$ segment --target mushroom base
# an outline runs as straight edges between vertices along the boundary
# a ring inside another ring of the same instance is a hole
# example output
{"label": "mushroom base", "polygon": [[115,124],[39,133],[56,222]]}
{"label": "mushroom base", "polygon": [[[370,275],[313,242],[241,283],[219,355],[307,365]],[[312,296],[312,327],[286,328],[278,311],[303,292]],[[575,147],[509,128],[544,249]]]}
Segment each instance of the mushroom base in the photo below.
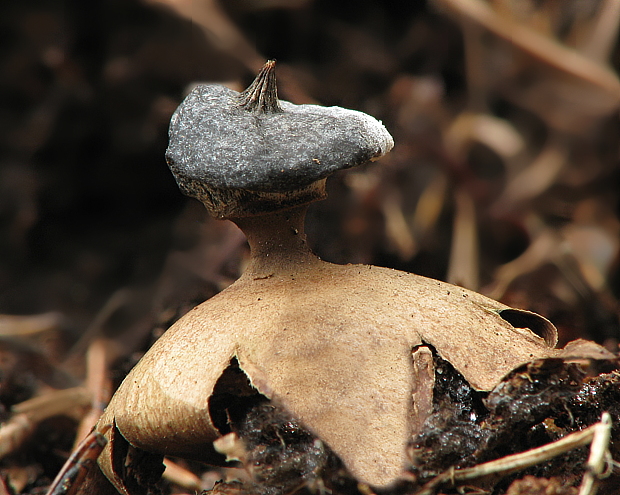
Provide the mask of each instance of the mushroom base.
{"label": "mushroom base", "polygon": [[183,179],[178,185],[186,195],[197,198],[204,204],[211,215],[220,219],[239,218],[261,215],[298,206],[325,199],[327,195],[325,187],[326,179],[316,181],[305,187],[291,191],[275,192],[252,191],[243,189],[223,189],[210,186],[198,181]]}

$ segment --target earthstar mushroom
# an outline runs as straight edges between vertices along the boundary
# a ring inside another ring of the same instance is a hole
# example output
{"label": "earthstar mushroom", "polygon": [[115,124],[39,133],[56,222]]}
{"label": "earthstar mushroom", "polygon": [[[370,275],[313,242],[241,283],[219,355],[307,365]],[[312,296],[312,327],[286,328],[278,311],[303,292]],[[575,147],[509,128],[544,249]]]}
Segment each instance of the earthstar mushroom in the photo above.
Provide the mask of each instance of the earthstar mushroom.
{"label": "earthstar mushroom", "polygon": [[[273,62],[268,62],[249,89],[241,93],[216,85],[196,86],[172,117],[167,160],[182,191],[201,200],[213,216],[232,219],[247,235],[251,250],[251,262],[239,280],[180,319],[152,347],[121,384],[97,426],[113,424],[110,443],[100,461],[101,468],[121,493],[130,493],[111,460],[115,441],[123,441],[148,452],[190,458],[217,464],[224,460],[212,443],[226,432],[220,392],[244,394],[259,393],[281,406],[332,449],[356,478],[374,487],[386,487],[397,480],[406,465],[405,447],[429,412],[434,373],[429,364],[430,345],[478,390],[490,390],[503,376],[521,364],[538,358],[599,352],[579,343],[562,351],[553,348],[558,338],[554,325],[538,315],[513,309],[473,292],[438,281],[390,269],[364,265],[336,265],[319,260],[307,246],[304,234],[304,219],[308,203],[325,197],[325,178],[334,171],[375,159],[391,150],[394,141],[381,123],[363,113],[339,108],[291,104],[277,99]],[[236,380],[240,369],[250,386],[240,386]]]}
{"label": "earthstar mushroom", "polygon": [[385,154],[393,147],[392,137],[380,122],[361,112],[335,107],[323,107],[315,105],[297,105],[276,99],[275,62],[271,61],[266,64],[250,87],[241,93],[219,85],[200,85],[192,91],[173,115],[170,127],[170,143],[165,157],[182,191],[201,200],[213,215],[222,218],[246,216],[277,210],[324,198],[324,179],[333,172],[361,164]]}

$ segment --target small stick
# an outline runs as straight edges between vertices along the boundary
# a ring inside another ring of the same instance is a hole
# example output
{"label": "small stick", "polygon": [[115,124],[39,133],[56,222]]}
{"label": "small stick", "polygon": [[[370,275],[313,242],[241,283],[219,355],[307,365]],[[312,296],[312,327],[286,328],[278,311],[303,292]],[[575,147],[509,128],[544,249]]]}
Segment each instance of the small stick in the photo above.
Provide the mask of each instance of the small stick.
{"label": "small stick", "polygon": [[94,430],[80,443],[78,447],[71,455],[50,486],[46,495],[74,495],[84,479],[102,451],[106,444],[107,440],[104,435],[110,429],[111,424],[103,427],[101,432]]}
{"label": "small stick", "polygon": [[90,403],[91,399],[89,392],[83,387],[76,387],[67,389],[54,391],[38,397],[33,398],[13,406],[11,410],[12,414],[11,418],[0,426],[0,459],[19,448],[35,429],[38,423],[47,418],[60,414],[66,414],[70,411],[86,406]]}
{"label": "small stick", "polygon": [[616,75],[611,69],[597,61],[592,60],[576,50],[570,48],[556,40],[542,34],[524,24],[500,15],[492,9],[488,3],[481,0],[441,0],[441,5],[475,22],[496,35],[519,47],[523,51],[554,68],[582,81],[596,86],[617,98],[620,96],[620,81]]}
{"label": "small stick", "polygon": [[56,329],[60,326],[63,318],[62,314],[58,312],[49,312],[41,314],[23,316],[21,315],[12,315],[0,314],[0,335],[5,336],[21,336],[34,334]]}
{"label": "small stick", "polygon": [[[449,481],[453,482],[469,480],[479,478],[493,474],[501,474],[506,475],[554,458],[571,450],[587,445],[595,439],[598,431],[604,428],[610,428],[611,420],[608,414],[604,412],[601,421],[585,429],[568,435],[552,443],[520,453],[507,456],[469,468],[457,469],[451,468],[440,474],[424,485],[416,495],[430,495],[441,485]],[[578,495],[593,495],[594,491],[581,493]],[[605,440],[599,431],[599,444]],[[598,447],[597,454],[601,451]],[[590,466],[590,460],[587,465]]]}
{"label": "small stick", "polygon": [[89,345],[93,339],[99,335],[104,324],[111,318],[113,314],[129,302],[132,294],[130,290],[126,288],[122,288],[115,291],[104,304],[84,331],[78,340],[69,351],[69,355],[65,360],[65,365],[77,356],[82,356],[87,350]]}
{"label": "small stick", "polygon": [[165,470],[162,476],[169,481],[187,490],[195,492],[201,492],[201,482],[200,478],[190,471],[179,465],[167,458],[164,459]]}
{"label": "small stick", "polygon": [[12,416],[9,421],[5,422],[0,428],[0,459],[13,452],[18,449],[33,432],[37,425],[24,413]]}
{"label": "small stick", "polygon": [[102,338],[97,338],[90,343],[86,356],[86,389],[92,394],[92,402],[90,410],[81,419],[76,436],[74,448],[86,437],[98,421],[110,399],[112,386],[107,372],[108,356],[106,341]]}
{"label": "small stick", "polygon": [[579,495],[594,495],[598,487],[598,482],[602,477],[609,458],[609,453],[608,448],[610,440],[612,423],[610,413],[603,413],[602,417],[600,422],[594,425],[595,429],[590,449],[590,454],[580,488]]}
{"label": "small stick", "polygon": [[73,410],[77,407],[81,407],[89,405],[91,398],[89,391],[83,386],[76,387],[53,391],[27,400],[12,406],[11,411],[14,414],[25,414],[34,422],[39,422],[46,418],[67,412]]}
{"label": "small stick", "polygon": [[9,490],[8,486],[7,485],[7,481],[5,477],[7,475],[2,475],[4,476],[0,476],[0,495],[12,495],[13,491]]}

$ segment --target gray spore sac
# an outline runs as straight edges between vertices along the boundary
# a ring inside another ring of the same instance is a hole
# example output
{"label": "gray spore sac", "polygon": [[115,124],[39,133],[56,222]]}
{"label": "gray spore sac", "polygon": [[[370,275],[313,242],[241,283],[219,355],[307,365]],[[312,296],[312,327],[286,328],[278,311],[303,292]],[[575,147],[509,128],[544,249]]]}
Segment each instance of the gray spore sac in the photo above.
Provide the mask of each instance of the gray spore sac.
{"label": "gray spore sac", "polygon": [[359,165],[388,152],[393,147],[393,140],[381,122],[361,112],[335,107],[324,107],[316,105],[296,105],[280,100],[281,112],[259,113],[248,111],[239,105],[239,93],[221,85],[198,85],[185,99],[172,117],[169,133],[170,142],[166,157],[174,172],[186,179],[200,181],[216,188],[271,192],[284,192],[304,187],[338,170]]}

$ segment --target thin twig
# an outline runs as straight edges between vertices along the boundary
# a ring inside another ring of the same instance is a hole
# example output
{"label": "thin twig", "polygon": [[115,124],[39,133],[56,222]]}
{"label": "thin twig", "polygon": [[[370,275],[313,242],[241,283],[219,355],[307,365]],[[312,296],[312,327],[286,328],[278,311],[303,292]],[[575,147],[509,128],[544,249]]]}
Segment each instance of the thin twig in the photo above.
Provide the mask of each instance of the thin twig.
{"label": "thin twig", "polygon": [[264,63],[264,59],[236,25],[232,21],[219,2],[215,0],[205,0],[201,2],[195,2],[191,0],[146,0],[146,3],[155,4],[161,4],[173,10],[176,14],[189,20],[202,29],[206,37],[213,45],[226,52],[231,56],[239,61],[253,73],[257,73]]}
{"label": "thin twig", "polygon": [[568,163],[569,145],[560,134],[553,132],[538,156],[525,168],[518,173],[515,177],[511,178],[503,193],[492,207],[493,215],[501,216],[511,213],[524,204],[541,195],[555,184],[558,177]]}
{"label": "thin twig", "polygon": [[8,489],[10,488],[7,485],[7,481],[5,477],[7,475],[4,475],[0,477],[0,495],[12,495],[13,491]]}
{"label": "thin twig", "polygon": [[13,452],[18,449],[33,432],[36,426],[25,414],[19,414],[14,416],[0,427],[0,459]]}
{"label": "thin twig", "polygon": [[618,36],[618,31],[620,27],[620,0],[603,0],[596,16],[595,24],[591,28],[591,34],[578,49],[583,55],[592,60],[604,63],[608,60],[615,45],[615,41]]}
{"label": "thin twig", "polygon": [[387,237],[393,244],[399,256],[403,260],[408,260],[412,258],[416,252],[417,248],[415,239],[404,215],[400,199],[395,190],[388,196],[386,196],[382,202],[382,208],[385,220],[385,226]]}
{"label": "thin twig", "polygon": [[44,419],[70,411],[74,411],[78,407],[83,407],[88,405],[91,400],[91,395],[87,389],[80,386],[51,392],[22,402],[13,406],[12,411],[13,414],[25,414],[34,422],[39,422]]}
{"label": "thin twig", "polygon": [[94,431],[83,440],[74,451],[64,465],[48,489],[47,495],[73,495],[78,492],[81,484],[90,470],[95,464],[97,459],[107,442],[105,434],[111,426],[106,424],[100,432]]}
{"label": "thin twig", "polygon": [[89,325],[84,331],[77,342],[73,346],[70,350],[69,354],[65,360],[65,363],[69,362],[77,356],[83,356],[92,340],[99,335],[103,326],[113,315],[118,310],[130,302],[132,293],[128,288],[122,288],[114,292],[105,303],[95,316]]}
{"label": "thin twig", "polygon": [[591,60],[575,50],[571,49],[523,24],[498,14],[486,2],[479,0],[441,0],[442,5],[478,23],[498,36],[507,40],[538,59],[559,70],[598,87],[614,96],[616,99],[620,99],[620,81],[614,72],[606,66]]}
{"label": "thin twig", "polygon": [[60,414],[64,414],[89,404],[91,400],[89,392],[83,386],[56,391],[28,400],[12,407],[12,417],[0,427],[0,459],[19,448],[32,433],[40,422],[47,418]]}
{"label": "thin twig", "polygon": [[197,492],[201,491],[201,482],[200,478],[190,471],[169,459],[165,457],[164,461],[165,469],[163,476],[164,478],[184,489],[191,491]]}
{"label": "thin twig", "polygon": [[473,290],[479,290],[479,248],[476,215],[476,207],[472,197],[464,188],[460,188],[455,191],[455,211],[453,223],[452,241],[447,278],[448,282]]}
{"label": "thin twig", "polygon": [[[546,445],[520,453],[511,455],[469,468],[457,469],[452,468],[440,474],[424,485],[415,495],[431,495],[440,486],[448,482],[453,483],[480,478],[493,474],[507,475],[512,473],[554,458],[576,448],[584,446],[593,441],[598,431],[604,428],[610,428],[611,420],[608,414],[604,412],[601,421],[581,431],[570,434],[561,439]],[[604,438],[599,431],[599,442],[603,442]],[[579,495],[593,495],[594,492],[590,492]]]}
{"label": "thin twig", "polygon": [[35,315],[8,315],[4,314],[0,315],[0,335],[7,336],[21,336],[34,334],[56,329],[60,327],[63,317],[61,313],[57,312],[48,312]]}
{"label": "thin twig", "polygon": [[599,480],[603,477],[605,469],[609,460],[609,453],[608,449],[611,435],[611,429],[612,423],[610,413],[604,413],[600,422],[595,425],[594,436],[592,440],[590,454],[580,488],[579,495],[594,495],[597,490]]}
{"label": "thin twig", "polygon": [[111,398],[112,386],[107,370],[109,357],[108,356],[106,339],[96,338],[89,346],[86,356],[86,381],[85,386],[92,396],[92,401],[91,408],[81,420],[76,436],[74,448],[88,435],[102,414],[105,407]]}

